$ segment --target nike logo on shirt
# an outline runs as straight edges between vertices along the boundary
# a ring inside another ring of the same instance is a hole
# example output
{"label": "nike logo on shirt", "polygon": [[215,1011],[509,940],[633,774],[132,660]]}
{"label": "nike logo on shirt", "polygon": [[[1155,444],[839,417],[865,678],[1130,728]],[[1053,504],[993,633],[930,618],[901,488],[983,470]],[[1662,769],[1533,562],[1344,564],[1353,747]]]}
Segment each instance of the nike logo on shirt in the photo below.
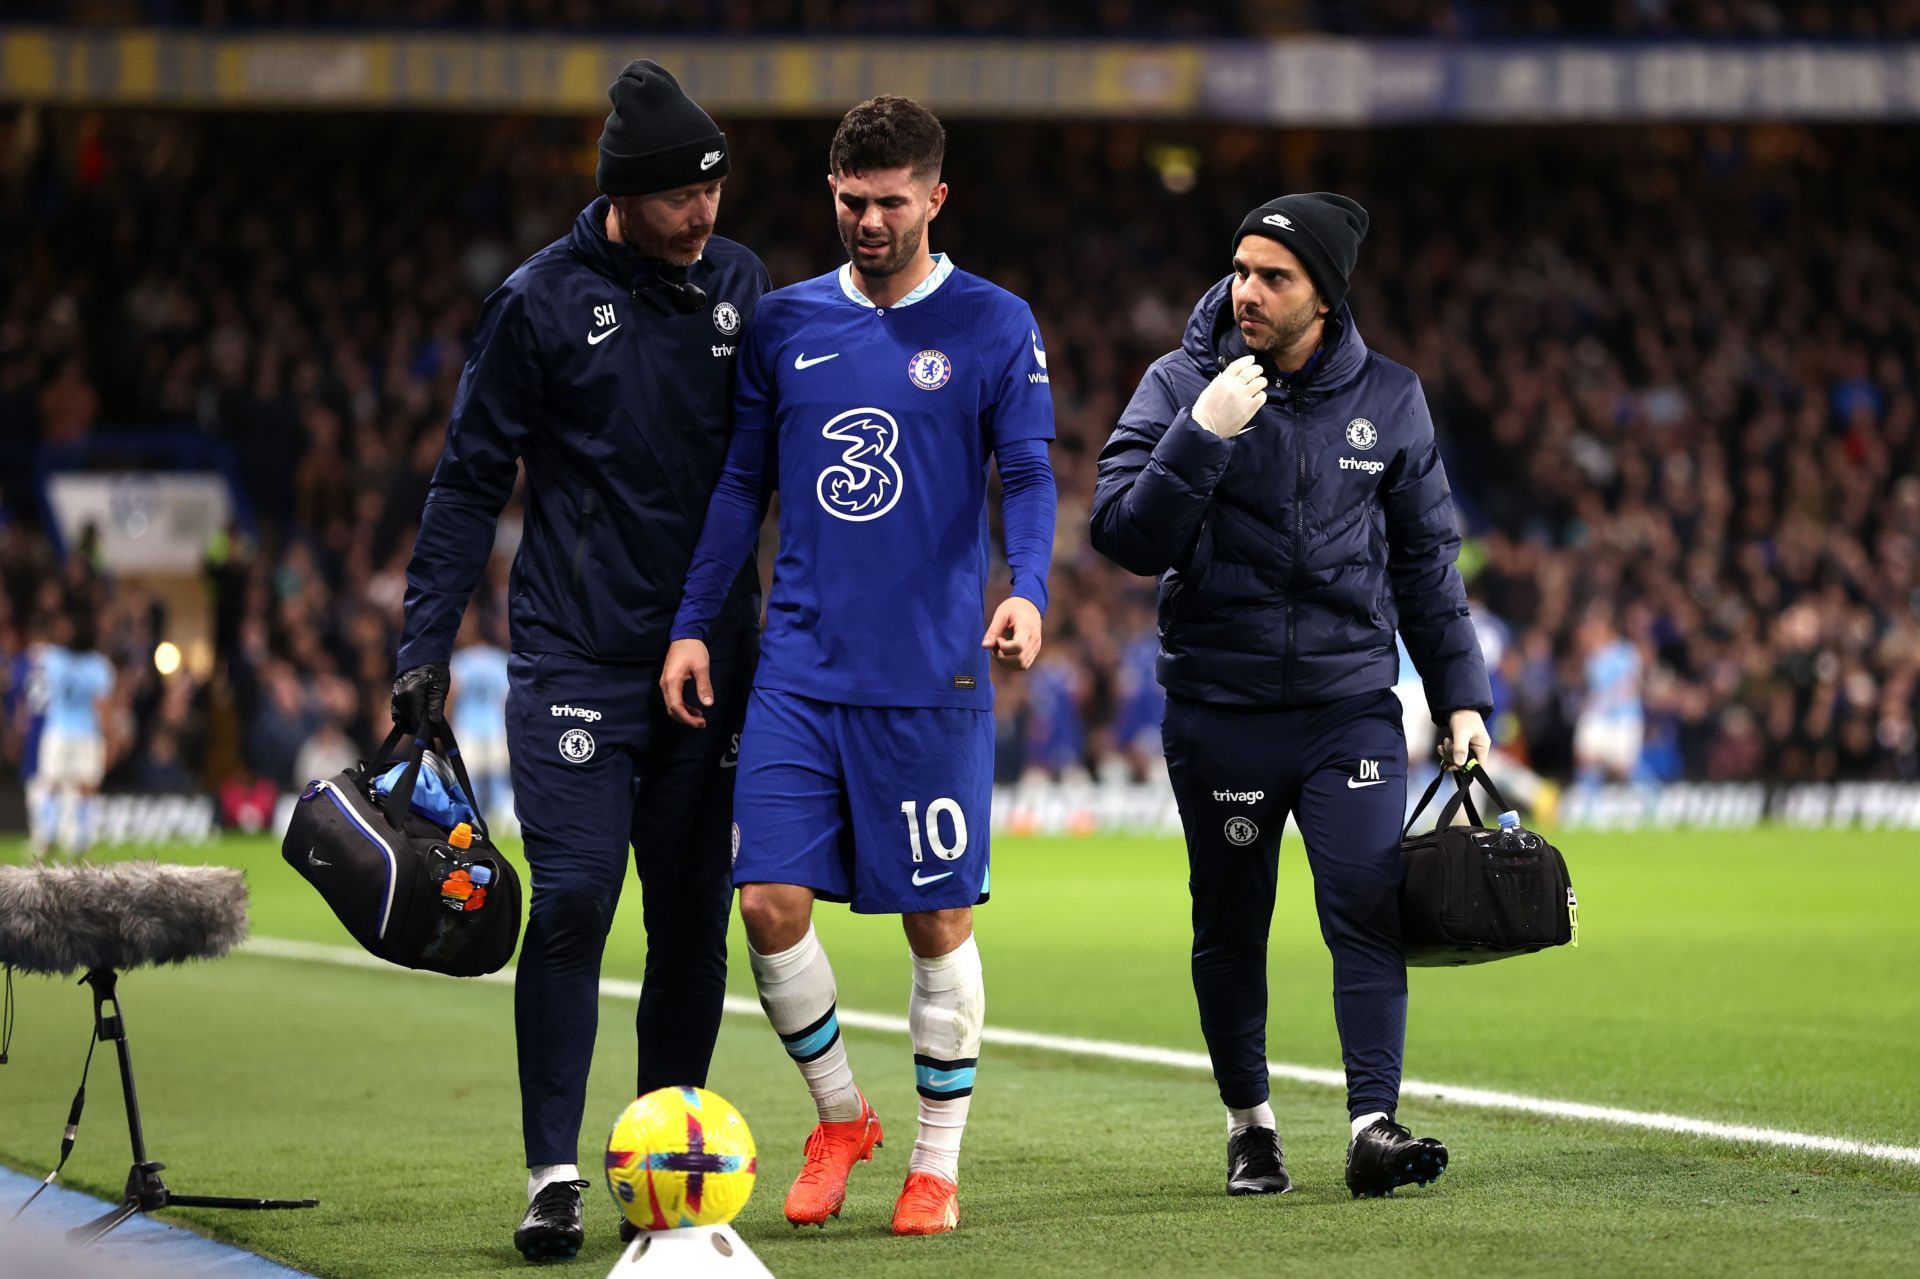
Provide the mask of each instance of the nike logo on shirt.
{"label": "nike logo on shirt", "polygon": [[617,324],[612,327],[598,333],[589,333],[586,340],[590,346],[596,345],[617,330],[621,326]]}
{"label": "nike logo on shirt", "polygon": [[1350,789],[1356,789],[1365,788],[1382,784],[1387,779],[1377,779],[1366,781],[1362,781],[1352,778],[1347,778],[1347,787]]}
{"label": "nike logo on shirt", "polygon": [[912,883],[916,886],[925,886],[939,881],[951,876],[954,872],[944,872],[939,874],[923,877],[922,872],[916,869],[912,876]]}
{"label": "nike logo on shirt", "polygon": [[802,353],[797,355],[794,364],[795,370],[802,370],[827,361],[837,358],[839,353],[835,353],[809,358]]}

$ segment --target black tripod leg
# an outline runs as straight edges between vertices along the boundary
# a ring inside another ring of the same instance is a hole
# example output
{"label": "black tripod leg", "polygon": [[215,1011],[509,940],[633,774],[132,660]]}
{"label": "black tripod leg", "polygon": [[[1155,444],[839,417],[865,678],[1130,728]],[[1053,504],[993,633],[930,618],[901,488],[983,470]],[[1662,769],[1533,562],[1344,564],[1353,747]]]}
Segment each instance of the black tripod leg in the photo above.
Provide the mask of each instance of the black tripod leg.
{"label": "black tripod leg", "polygon": [[294,1209],[318,1207],[318,1198],[293,1200],[189,1195],[169,1192],[168,1207],[200,1207],[259,1210],[274,1209]]}
{"label": "black tripod leg", "polygon": [[142,1209],[138,1202],[124,1202],[109,1212],[81,1226],[69,1230],[66,1235],[68,1242],[76,1246],[85,1246],[97,1240],[126,1221]]}

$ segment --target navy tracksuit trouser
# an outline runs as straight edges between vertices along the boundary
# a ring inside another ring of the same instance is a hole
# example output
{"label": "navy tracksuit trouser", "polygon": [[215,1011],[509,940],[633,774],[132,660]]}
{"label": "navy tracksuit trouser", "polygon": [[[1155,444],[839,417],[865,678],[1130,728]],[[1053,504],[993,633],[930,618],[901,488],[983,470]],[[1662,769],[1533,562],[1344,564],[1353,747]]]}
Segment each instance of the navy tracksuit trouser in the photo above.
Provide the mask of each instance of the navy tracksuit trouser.
{"label": "navy tracksuit trouser", "polygon": [[1304,837],[1323,939],[1332,954],[1334,1008],[1346,1072],[1350,1115],[1395,1111],[1401,1077],[1407,1001],[1397,897],[1401,876],[1398,848],[1406,799],[1407,758],[1400,703],[1389,689],[1318,706],[1277,710],[1239,710],[1169,698],[1163,726],[1163,745],[1188,844],[1194,939],[1192,970],[1202,1026],[1222,1099],[1229,1108],[1250,1108],[1266,1100],[1267,945],[1275,897],[1279,844],[1287,815],[1293,814]]}
{"label": "navy tracksuit trouser", "polygon": [[665,712],[654,666],[621,667],[548,654],[515,654],[510,658],[507,718],[513,787],[531,875],[529,916],[518,960],[515,1018],[527,1166],[576,1162],[588,1075],[595,1042],[602,952],[631,858],[641,883],[647,942],[643,986],[636,1016],[638,1055],[636,1095],[671,1085],[705,1085],[723,1010],[731,890],[731,814],[739,731],[754,663],[751,656],[714,662],[715,703],[700,731],[672,722]]}

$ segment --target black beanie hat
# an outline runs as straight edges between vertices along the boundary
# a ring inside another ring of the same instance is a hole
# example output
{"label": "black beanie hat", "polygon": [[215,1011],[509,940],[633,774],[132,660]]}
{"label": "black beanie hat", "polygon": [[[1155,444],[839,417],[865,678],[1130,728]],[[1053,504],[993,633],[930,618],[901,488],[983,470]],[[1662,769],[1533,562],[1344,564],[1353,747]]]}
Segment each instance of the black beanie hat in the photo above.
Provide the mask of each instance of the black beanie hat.
{"label": "black beanie hat", "polygon": [[1358,247],[1369,226],[1369,214],[1359,203],[1343,195],[1325,192],[1285,195],[1249,212],[1233,237],[1234,250],[1247,235],[1262,235],[1288,247],[1301,262],[1331,311],[1337,311],[1348,293],[1348,278],[1356,262]]}
{"label": "black beanie hat", "polygon": [[683,92],[674,77],[654,61],[642,59],[631,62],[607,91],[613,105],[599,142],[597,181],[600,191],[610,195],[644,195],[709,181],[727,175],[730,168],[726,139],[708,115]]}

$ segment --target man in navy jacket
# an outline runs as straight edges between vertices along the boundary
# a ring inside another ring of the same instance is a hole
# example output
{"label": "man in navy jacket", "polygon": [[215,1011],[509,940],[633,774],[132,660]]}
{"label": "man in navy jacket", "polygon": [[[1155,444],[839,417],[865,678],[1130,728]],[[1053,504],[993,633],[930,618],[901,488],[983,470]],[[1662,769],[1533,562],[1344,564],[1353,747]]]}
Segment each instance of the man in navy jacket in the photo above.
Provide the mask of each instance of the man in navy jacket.
{"label": "man in navy jacket", "polygon": [[1305,837],[1322,931],[1333,958],[1335,1011],[1345,1062],[1352,1133],[1345,1180],[1356,1196],[1439,1175],[1446,1148],[1395,1123],[1407,1005],[1397,905],[1400,823],[1406,804],[1407,751],[1395,694],[1397,628],[1421,673],[1450,766],[1486,756],[1490,687],[1455,563],[1459,546],[1453,504],[1418,377],[1365,347],[1344,298],[1369,215],[1348,197],[1315,193],[1286,196],[1253,210],[1234,235],[1233,275],[1213,285],[1195,308],[1181,347],[1152,364],[1100,458],[1091,534],[1097,549],[1132,572],[1160,577],[1158,674],[1168,693],[1163,743],[1188,842],[1194,930],[1193,973],[1201,1020],[1228,1119],[1228,1193],[1284,1193],[1290,1186],[1269,1101],[1265,1052],[1266,958],[1281,830],[1291,812]]}
{"label": "man in navy jacket", "polygon": [[524,464],[527,516],[511,579],[508,732],[513,787],[532,874],[529,917],[518,965],[515,1012],[530,1204],[514,1242],[530,1260],[574,1255],[584,1238],[576,1149],[596,1028],[599,964],[631,847],[643,888],[648,959],[637,1017],[638,1091],[705,1082],[724,1002],[734,761],[757,638],[758,580],[751,562],[734,578],[710,640],[719,734],[673,724],[655,687],[679,598],[730,434],[734,355],[744,326],[770,281],[753,253],[712,233],[729,158],[725,137],[658,64],[634,61],[612,86],[597,175],[601,191],[567,235],[528,259],[488,300],[464,372],[410,564],[393,718],[411,732],[442,718],[453,637],[493,546],[494,523]]}

